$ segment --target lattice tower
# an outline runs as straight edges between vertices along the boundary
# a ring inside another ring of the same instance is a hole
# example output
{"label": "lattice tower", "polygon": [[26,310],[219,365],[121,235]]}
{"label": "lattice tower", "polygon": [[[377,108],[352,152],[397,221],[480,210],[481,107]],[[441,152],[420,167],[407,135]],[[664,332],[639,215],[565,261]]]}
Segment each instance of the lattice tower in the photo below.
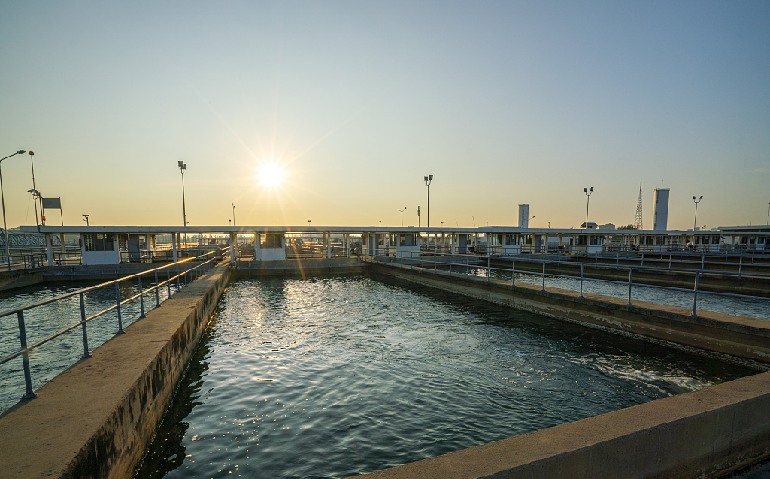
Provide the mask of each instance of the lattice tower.
{"label": "lattice tower", "polygon": [[642,201],[642,186],[640,182],[640,189],[638,198],[638,202],[635,215],[635,220],[634,225],[637,230],[643,230],[643,224]]}

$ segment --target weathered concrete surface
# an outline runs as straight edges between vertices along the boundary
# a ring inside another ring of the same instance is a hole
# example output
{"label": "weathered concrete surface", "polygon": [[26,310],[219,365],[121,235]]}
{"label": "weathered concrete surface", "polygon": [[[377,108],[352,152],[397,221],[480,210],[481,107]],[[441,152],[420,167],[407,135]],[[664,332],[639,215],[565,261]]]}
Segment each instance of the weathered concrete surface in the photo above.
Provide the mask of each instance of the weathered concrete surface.
{"label": "weathered concrete surface", "polygon": [[35,392],[40,396],[0,418],[0,476],[18,478],[59,477],[67,478],[128,477],[139,459],[159,420],[189,357],[208,322],[209,316],[227,283],[230,268],[220,265],[167,300],[160,307],[147,313],[147,317],[126,328],[126,334],[115,337],[92,352],[93,358],[81,361]]}
{"label": "weathered concrete surface", "polygon": [[487,282],[485,278],[455,274],[450,277],[448,272],[414,269],[395,264],[385,266],[371,263],[372,271],[393,276],[428,286],[517,308],[613,332],[666,341],[700,349],[770,364],[770,321],[754,318],[730,315],[698,310],[698,316],[691,316],[691,309],[661,305],[634,300],[629,307],[626,299],[587,294],[581,299],[578,292],[547,287],[541,292],[541,287],[522,283],[511,286],[510,282],[495,280]]}
{"label": "weathered concrete surface", "polygon": [[238,261],[236,273],[239,278],[298,277],[304,279],[309,276],[332,273],[336,274],[361,273],[366,269],[367,265],[357,258],[333,258],[329,259],[313,258],[302,258],[277,261],[262,262],[252,261]]}
{"label": "weathered concrete surface", "polygon": [[17,269],[9,271],[0,271],[0,291],[4,291],[34,285],[44,281],[43,276],[44,268],[36,268],[31,270]]}
{"label": "weathered concrete surface", "polygon": [[693,478],[710,477],[770,453],[770,373],[763,373],[690,393],[663,399],[535,432],[356,477],[363,479],[385,478],[390,479],[422,478],[429,479],[504,478],[508,479],[597,478]]}

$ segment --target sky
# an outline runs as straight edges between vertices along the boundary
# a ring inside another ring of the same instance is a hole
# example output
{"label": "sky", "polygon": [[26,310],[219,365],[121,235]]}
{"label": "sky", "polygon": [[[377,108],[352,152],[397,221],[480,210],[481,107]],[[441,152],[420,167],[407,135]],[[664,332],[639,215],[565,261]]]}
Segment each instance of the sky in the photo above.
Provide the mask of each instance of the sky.
{"label": "sky", "polygon": [[[46,197],[61,197],[62,213],[47,211],[48,224],[78,225],[87,213],[91,225],[182,225],[182,178],[176,162],[185,161],[184,190],[187,219],[192,226],[227,225],[234,213],[238,225],[390,226],[414,225],[427,223],[427,189],[423,177],[430,174],[430,226],[517,226],[519,204],[530,204],[530,227],[577,228],[586,218],[586,187],[593,187],[588,220],[619,225],[633,223],[641,184],[645,230],[652,227],[654,188],[671,188],[668,229],[692,229],[695,218],[694,196],[703,196],[697,211],[698,227],[767,224],[770,199],[770,2],[764,1],[594,1],[181,2],[24,2],[0,0],[0,158],[21,149],[34,151],[36,187]],[[35,224],[30,157],[18,154],[1,163],[8,227]],[[259,174],[267,164],[281,169],[284,177],[278,186],[265,185]]]}

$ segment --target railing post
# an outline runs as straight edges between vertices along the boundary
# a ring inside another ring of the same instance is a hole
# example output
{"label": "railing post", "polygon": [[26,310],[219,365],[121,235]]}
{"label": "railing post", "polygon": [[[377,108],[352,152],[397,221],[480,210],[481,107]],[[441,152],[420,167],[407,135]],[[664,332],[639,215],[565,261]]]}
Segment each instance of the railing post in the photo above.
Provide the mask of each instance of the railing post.
{"label": "railing post", "polygon": [[141,276],[139,276],[138,281],[140,297],[140,317],[138,318],[142,319],[146,317],[145,315],[144,306],[143,291],[142,280]]}
{"label": "railing post", "polygon": [[542,291],[545,291],[545,266],[546,264],[544,260],[542,266],[543,266],[542,279]]}
{"label": "railing post", "polygon": [[632,276],[633,268],[629,268],[629,276],[628,295],[628,305],[631,305],[632,285]]}
{"label": "railing post", "polygon": [[171,295],[171,291],[170,274],[170,269],[167,269],[167,282],[168,296],[170,299]]}
{"label": "railing post", "polygon": [[580,267],[581,271],[580,282],[580,293],[579,297],[582,298],[583,298],[583,290],[584,270],[584,263],[581,262]]}
{"label": "railing post", "polygon": [[155,274],[155,290],[156,304],[156,308],[159,307],[159,289],[160,287],[158,281],[158,273],[156,269]]}
{"label": "railing post", "polygon": [[82,359],[86,359],[92,357],[89,352],[88,346],[86,326],[86,319],[84,297],[84,293],[81,292],[79,296],[80,296],[80,308],[82,329],[83,343],[84,352],[82,358]]}
{"label": "railing post", "polygon": [[639,265],[643,267],[644,263],[644,252],[642,252],[641,257],[641,265]]}
{"label": "railing post", "polygon": [[119,286],[119,281],[116,281],[115,285],[116,293],[118,324],[119,328],[117,334],[123,334],[125,333],[122,326],[121,303],[121,298]]}
{"label": "railing post", "polygon": [[701,269],[704,270],[705,268],[705,254],[706,253],[702,254],[702,260]]}
{"label": "railing post", "polygon": [[[29,356],[27,351],[22,352],[23,368],[25,379],[26,390],[24,395],[22,396],[22,400],[29,400],[37,397],[35,393],[33,392],[32,387],[31,375],[29,363]],[[17,316],[20,335],[20,341],[22,350],[26,350],[27,346],[25,322],[24,321],[23,310],[17,312]]]}
{"label": "railing post", "polygon": [[179,277],[180,275],[178,271],[175,271],[176,275],[175,274],[176,280],[176,288],[177,292],[179,292],[181,288],[180,285],[180,281]]}
{"label": "railing post", "polygon": [[490,280],[491,274],[491,262],[489,254],[490,248],[489,250],[489,245],[487,251],[488,255],[487,256],[488,260],[487,275],[487,282],[491,281]]}
{"label": "railing post", "polygon": [[742,251],[740,254],[739,265],[739,269],[738,274],[739,272],[739,278],[741,277],[742,265]]}
{"label": "railing post", "polygon": [[694,289],[693,302],[693,310],[691,315],[693,316],[697,316],[697,295],[699,283],[699,278],[700,272],[696,272]]}
{"label": "railing post", "polygon": [[515,286],[515,256],[512,260],[512,286]]}

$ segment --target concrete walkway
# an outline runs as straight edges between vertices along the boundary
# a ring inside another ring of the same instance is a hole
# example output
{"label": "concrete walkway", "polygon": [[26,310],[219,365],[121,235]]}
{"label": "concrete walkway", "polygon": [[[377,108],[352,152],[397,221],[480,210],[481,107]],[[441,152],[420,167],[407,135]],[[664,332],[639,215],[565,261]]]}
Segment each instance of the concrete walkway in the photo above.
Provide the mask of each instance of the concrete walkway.
{"label": "concrete walkway", "polygon": [[190,355],[207,324],[209,316],[226,284],[230,269],[226,266],[220,265],[172,296],[159,307],[147,313],[147,317],[126,328],[126,334],[114,337],[91,353],[93,357],[79,362],[36,391],[38,398],[16,407],[0,419],[0,476],[8,478],[73,477],[128,477],[139,459],[159,420]]}

